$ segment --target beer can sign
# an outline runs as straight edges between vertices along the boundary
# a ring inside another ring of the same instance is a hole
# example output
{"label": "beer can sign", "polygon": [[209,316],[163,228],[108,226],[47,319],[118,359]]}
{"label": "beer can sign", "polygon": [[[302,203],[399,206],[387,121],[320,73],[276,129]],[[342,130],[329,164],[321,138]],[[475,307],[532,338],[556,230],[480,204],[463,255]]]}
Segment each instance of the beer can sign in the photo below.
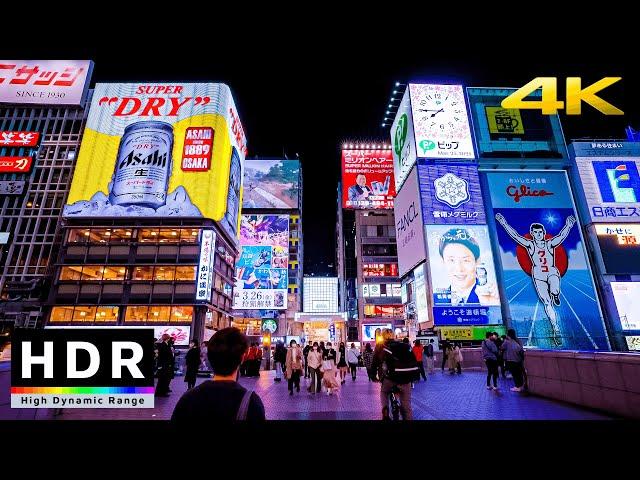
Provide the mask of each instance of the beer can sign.
{"label": "beer can sign", "polygon": [[171,172],[171,155],[173,144],[173,126],[167,123],[155,121],[140,121],[126,127],[121,141],[109,195],[109,200],[112,205],[119,205],[126,206],[135,205],[157,209],[166,203],[168,183]]}
{"label": "beer can sign", "polygon": [[213,147],[214,130],[210,127],[190,127],[186,129],[181,167],[182,171],[208,171],[211,167],[211,158]]}

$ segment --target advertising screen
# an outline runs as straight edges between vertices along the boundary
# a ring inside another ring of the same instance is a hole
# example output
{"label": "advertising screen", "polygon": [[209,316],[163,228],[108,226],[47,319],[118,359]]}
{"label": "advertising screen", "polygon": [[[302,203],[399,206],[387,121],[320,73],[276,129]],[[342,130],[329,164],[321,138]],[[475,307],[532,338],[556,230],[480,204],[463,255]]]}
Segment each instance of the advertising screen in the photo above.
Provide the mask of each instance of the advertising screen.
{"label": "advertising screen", "polygon": [[232,148],[237,150],[236,170],[242,166],[246,152],[246,140],[230,90],[225,84],[100,84],[96,85],[68,199],[63,211],[64,217],[202,217],[220,221],[227,211],[229,182],[231,176]]}
{"label": "advertising screen", "polygon": [[420,204],[417,169],[413,169],[402,188],[397,196],[394,211],[396,226],[396,238],[398,257],[399,275],[403,276],[419,263],[425,260],[426,256],[424,237],[424,227]]}
{"label": "advertising screen", "polygon": [[483,225],[462,226],[440,225],[426,225],[426,231],[430,276],[433,298],[433,313],[435,325],[469,325],[502,324],[502,319],[499,295],[488,227]]}
{"label": "advertising screen", "polygon": [[239,257],[236,263],[236,282],[233,305],[233,309],[268,309],[285,310],[287,306],[289,239],[289,215],[242,215],[240,231],[240,250]]}
{"label": "advertising screen", "polygon": [[394,263],[392,264],[381,263],[371,264],[365,263],[367,264],[363,264],[363,277],[398,277],[398,265]]}
{"label": "advertising screen", "polygon": [[399,107],[390,132],[391,136],[392,151],[394,167],[394,172],[395,190],[399,192],[403,183],[417,159],[411,105],[408,87],[404,94]]}
{"label": "advertising screen", "polygon": [[602,258],[606,273],[611,274],[640,274],[640,224],[596,224],[595,229]]}
{"label": "advertising screen", "polygon": [[638,302],[640,298],[640,282],[611,282],[611,286],[618,313],[623,330],[640,330],[640,308],[638,308]]}
{"label": "advertising screen", "polygon": [[393,209],[394,199],[396,193],[394,177],[392,150],[342,150],[342,183],[343,189],[342,196],[343,208],[354,209]]}
{"label": "advertising screen", "polygon": [[93,68],[93,62],[88,60],[0,60],[0,103],[26,104],[67,105],[81,105],[85,96]]}
{"label": "advertising screen", "polygon": [[382,330],[383,329],[392,329],[392,323],[387,323],[385,324],[366,324],[362,325],[362,341],[376,341],[376,330],[378,329]]}
{"label": "advertising screen", "polygon": [[262,208],[295,209],[299,208],[299,198],[300,164],[299,160],[247,160],[244,166],[244,184],[243,209],[252,208]]}
{"label": "advertising screen", "polygon": [[430,322],[427,297],[428,293],[427,287],[425,281],[424,269],[425,265],[421,264],[413,270],[415,293],[415,303],[416,321],[421,324],[429,321],[427,328],[433,327],[433,322]]}
{"label": "advertising screen", "polygon": [[640,221],[640,158],[590,157],[577,157],[576,162],[581,182],[583,186],[591,221],[601,223],[606,222],[619,223]]}
{"label": "advertising screen", "polygon": [[586,254],[583,240],[566,174],[562,171],[510,171],[486,173],[496,226],[495,228],[503,271],[502,280],[513,326],[519,336],[527,338],[526,344],[543,348],[582,349],[610,349]]}
{"label": "advertising screen", "polygon": [[465,95],[461,85],[411,84],[409,85],[417,151],[417,156],[421,158],[452,159],[475,158],[471,129],[467,112]]}
{"label": "advertising screen", "polygon": [[486,219],[477,166],[450,164],[448,165],[418,165],[418,173],[422,206],[422,213],[425,224],[458,224],[462,225],[477,224],[486,224]]}
{"label": "advertising screen", "polygon": [[440,335],[443,340],[469,340],[467,341],[476,340],[484,340],[487,332],[496,332],[499,336],[506,335],[506,327],[501,326],[480,327],[477,326],[473,327],[443,327],[438,329]]}

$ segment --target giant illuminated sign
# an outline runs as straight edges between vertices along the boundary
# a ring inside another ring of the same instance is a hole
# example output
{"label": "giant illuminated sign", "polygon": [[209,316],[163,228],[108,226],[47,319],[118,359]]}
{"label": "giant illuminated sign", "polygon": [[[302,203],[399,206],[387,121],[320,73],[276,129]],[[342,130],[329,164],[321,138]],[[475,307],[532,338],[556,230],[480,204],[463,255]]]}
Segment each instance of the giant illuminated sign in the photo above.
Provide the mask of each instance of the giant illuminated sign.
{"label": "giant illuminated sign", "polygon": [[425,259],[426,253],[424,238],[424,227],[418,183],[418,174],[417,169],[413,169],[396,198],[396,203],[394,208],[396,227],[396,239],[398,255],[399,276],[403,276],[419,263]]}
{"label": "giant illuminated sign", "polygon": [[608,224],[597,224],[594,226],[599,246],[599,250],[604,264],[605,270],[607,274],[640,274],[640,224]]}
{"label": "giant illuminated sign", "polygon": [[389,209],[393,208],[396,193],[394,177],[393,156],[391,150],[342,150],[342,200],[343,208],[356,209]]}
{"label": "giant illuminated sign", "polygon": [[251,209],[255,208],[299,209],[300,160],[248,160],[244,166],[244,184],[243,209]]}
{"label": "giant illuminated sign", "polygon": [[611,286],[622,329],[623,331],[634,330],[640,330],[640,309],[638,309],[638,300],[640,297],[640,282],[611,282]]}

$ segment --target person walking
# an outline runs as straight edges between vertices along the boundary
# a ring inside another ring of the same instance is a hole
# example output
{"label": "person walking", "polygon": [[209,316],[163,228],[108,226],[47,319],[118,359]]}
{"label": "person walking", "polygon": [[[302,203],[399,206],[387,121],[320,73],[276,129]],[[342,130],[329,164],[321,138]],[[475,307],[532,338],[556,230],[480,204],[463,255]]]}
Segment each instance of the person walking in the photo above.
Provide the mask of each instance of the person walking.
{"label": "person walking", "polygon": [[[486,388],[489,389],[498,390],[498,384],[497,382],[499,373],[498,372],[498,348],[495,342],[495,332],[486,332],[485,337],[482,343],[482,351],[483,359],[487,367]],[[490,383],[491,378],[493,378],[493,388]]]}
{"label": "person walking", "polygon": [[450,345],[447,339],[442,342],[441,352],[442,350],[442,362],[441,369],[443,374],[444,372],[445,365],[448,365],[448,357],[450,350]]}
{"label": "person walking", "polygon": [[173,368],[174,358],[171,348],[168,343],[170,338],[169,334],[163,334],[160,342],[158,345],[158,380],[154,395],[157,396],[169,396],[170,391],[170,384],[172,377],[171,369]]}
{"label": "person walking", "polygon": [[330,396],[336,389],[340,388],[341,382],[338,380],[337,375],[336,361],[337,355],[336,351],[332,347],[331,342],[327,342],[325,352],[321,369],[323,374],[322,380],[323,384],[327,390],[327,392]]}
{"label": "person walking", "polygon": [[426,376],[423,363],[423,348],[419,340],[415,340],[414,345],[412,351],[416,359],[418,366],[420,374],[424,381],[426,381]]}
{"label": "person walking", "polygon": [[337,366],[339,370],[339,375],[341,384],[345,384],[345,378],[348,371],[348,367],[346,357],[346,350],[344,342],[340,342],[337,357]]}
{"label": "person walking", "polygon": [[291,340],[290,347],[287,352],[285,364],[286,366],[286,376],[288,380],[288,388],[291,396],[293,393],[293,389],[296,388],[297,392],[300,392],[300,378],[303,368],[303,355],[302,350],[297,344],[295,340]]}
{"label": "person walking", "polygon": [[457,342],[455,345],[453,352],[454,352],[455,364],[455,369],[457,373],[457,374],[461,374],[462,372],[461,366],[463,361],[463,357],[461,347],[461,343]]}
{"label": "person walking", "polygon": [[312,349],[312,345],[308,342],[303,349],[304,365],[304,379],[309,378],[310,374],[308,366],[308,354]]}
{"label": "person walking", "polygon": [[362,355],[364,365],[366,369],[369,381],[377,382],[376,373],[372,367],[374,353],[372,347],[371,349],[371,344],[367,343],[364,351]]}
{"label": "person walking", "polygon": [[321,392],[321,374],[320,370],[322,363],[322,354],[319,346],[317,342],[314,342],[308,354],[307,363],[311,380],[308,391],[313,394]]}
{"label": "person walking", "polygon": [[425,347],[423,353],[426,359],[427,363],[427,369],[430,375],[434,373],[434,340],[430,339],[428,344]]}
{"label": "person walking", "polygon": [[502,346],[506,363],[506,367],[511,373],[515,385],[509,390],[516,392],[522,392],[524,383],[523,374],[524,351],[519,341],[518,340],[514,329],[508,329],[507,336]]}
{"label": "person walking", "polygon": [[185,357],[186,369],[184,380],[187,384],[187,390],[194,388],[196,382],[198,369],[201,361],[200,356],[200,350],[198,346],[198,342],[195,340],[191,340],[190,347]]}
{"label": "person walking", "polygon": [[274,356],[274,360],[276,371],[276,375],[273,381],[280,382],[282,376],[283,368],[286,362],[287,350],[281,341],[278,341],[275,348]]}
{"label": "person walking", "polygon": [[351,346],[346,355],[347,359],[347,363],[348,363],[352,378],[352,381],[356,381],[358,363],[359,361],[360,353],[358,349],[356,348],[354,343],[351,343]]}

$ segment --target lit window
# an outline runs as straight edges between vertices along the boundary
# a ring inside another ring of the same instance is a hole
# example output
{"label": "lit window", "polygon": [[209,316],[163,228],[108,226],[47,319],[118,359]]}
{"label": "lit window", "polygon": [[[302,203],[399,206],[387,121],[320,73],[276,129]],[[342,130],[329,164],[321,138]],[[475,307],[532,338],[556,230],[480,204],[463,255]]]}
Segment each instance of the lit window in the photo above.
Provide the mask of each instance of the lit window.
{"label": "lit window", "polygon": [[154,273],[154,280],[159,281],[173,281],[175,276],[175,267],[171,266],[156,266]]}
{"label": "lit window", "polygon": [[82,266],[69,266],[67,267],[62,267],[60,273],[59,280],[80,280],[81,276]]}
{"label": "lit window", "polygon": [[199,233],[198,229],[181,229],[180,232],[180,242],[183,243],[197,243],[198,239],[198,233]]}
{"label": "lit window", "polygon": [[89,242],[94,243],[106,243],[110,241],[111,232],[110,229],[90,229]]}
{"label": "lit window", "polygon": [[132,229],[113,229],[110,236],[110,243],[119,243],[126,242],[130,240],[132,235]]}
{"label": "lit window", "polygon": [[95,320],[97,322],[116,322],[118,318],[119,307],[115,306],[98,306],[97,308]]}
{"label": "lit window", "polygon": [[179,229],[160,229],[158,235],[158,242],[163,243],[177,243],[179,240]]}
{"label": "lit window", "polygon": [[196,268],[198,268],[195,265],[191,266],[180,266],[176,267],[176,272],[175,279],[179,281],[195,281],[196,275]]}
{"label": "lit window", "polygon": [[73,322],[94,322],[96,315],[96,306],[75,306],[73,314]]}
{"label": "lit window", "polygon": [[175,306],[171,308],[171,313],[170,322],[178,322],[191,323],[193,314],[193,306]]}
{"label": "lit window", "polygon": [[82,280],[96,281],[101,280],[104,268],[102,265],[85,265],[82,270]]}
{"label": "lit window", "polygon": [[147,318],[147,322],[163,322],[165,323],[170,321],[170,312],[171,308],[168,306],[149,306],[149,312]]}
{"label": "lit window", "polygon": [[143,322],[147,320],[147,316],[149,307],[147,306],[127,306],[125,312],[125,322]]}
{"label": "lit window", "polygon": [[151,281],[153,278],[153,266],[143,266],[141,267],[134,267],[132,275],[132,280],[138,280]]}
{"label": "lit window", "polygon": [[124,280],[126,276],[126,267],[122,266],[105,266],[103,269],[103,280],[113,281]]}
{"label": "lit window", "polygon": [[139,242],[153,242],[153,243],[157,242],[158,238],[158,229],[141,229],[139,232],[138,238]]}
{"label": "lit window", "polygon": [[90,234],[88,229],[70,229],[68,235],[68,243],[83,243],[87,242],[87,238]]}
{"label": "lit window", "polygon": [[73,313],[74,307],[70,306],[57,306],[52,308],[50,318],[50,322],[71,322],[73,318]]}

